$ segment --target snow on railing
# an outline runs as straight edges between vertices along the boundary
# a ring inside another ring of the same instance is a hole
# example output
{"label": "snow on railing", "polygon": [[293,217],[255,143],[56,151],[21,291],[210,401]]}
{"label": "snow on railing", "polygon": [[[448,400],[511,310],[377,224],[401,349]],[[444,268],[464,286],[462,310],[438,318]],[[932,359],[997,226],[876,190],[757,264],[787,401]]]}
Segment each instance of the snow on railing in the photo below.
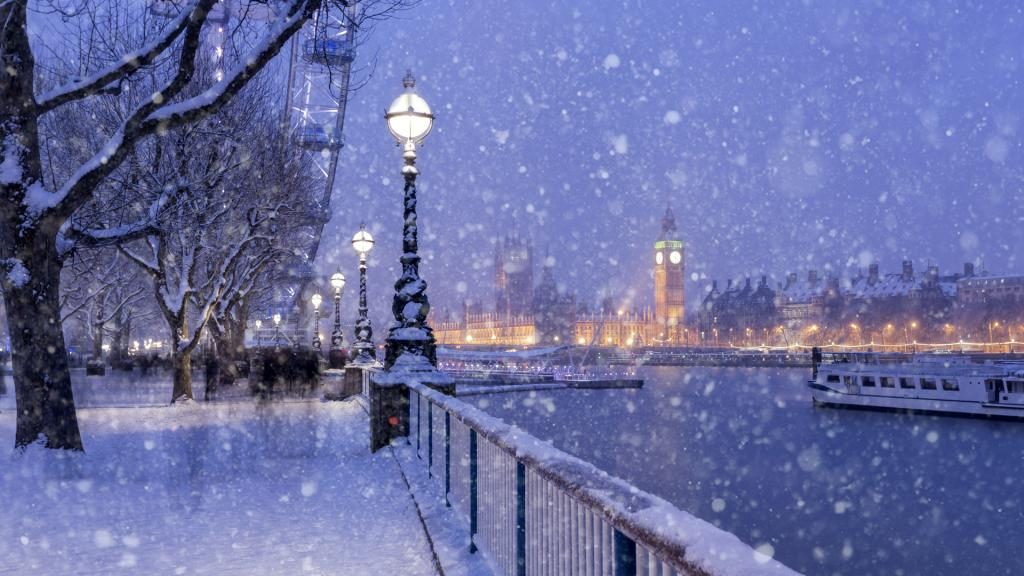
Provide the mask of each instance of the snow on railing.
{"label": "snow on railing", "polygon": [[756,574],[788,576],[796,572],[742,543],[737,537],[685,512],[531,436],[459,400],[417,383],[410,383],[409,441],[431,478],[443,488],[446,502],[469,528],[471,551],[484,553],[500,573],[512,576],[555,574],[736,576]]}

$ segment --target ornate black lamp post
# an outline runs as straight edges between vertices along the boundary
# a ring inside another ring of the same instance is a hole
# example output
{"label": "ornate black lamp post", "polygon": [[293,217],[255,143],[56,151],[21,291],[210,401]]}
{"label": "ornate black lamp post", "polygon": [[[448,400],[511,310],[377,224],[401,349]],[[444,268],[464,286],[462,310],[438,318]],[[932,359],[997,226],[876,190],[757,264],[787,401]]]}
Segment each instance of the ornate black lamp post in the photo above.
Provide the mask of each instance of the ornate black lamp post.
{"label": "ornate black lamp post", "polygon": [[419,277],[419,261],[417,240],[416,183],[418,171],[415,165],[417,144],[421,143],[431,130],[434,117],[428,104],[414,92],[415,80],[410,71],[402,81],[406,91],[392,102],[385,116],[389,130],[403,150],[404,210],[402,274],[396,282],[392,309],[395,321],[388,334],[384,368],[389,371],[397,364],[406,369],[419,370],[434,370],[436,366],[435,338],[426,321],[430,308],[426,292],[427,283]]}
{"label": "ornate black lamp post", "polygon": [[353,247],[359,255],[360,260],[359,267],[360,274],[358,318],[355,329],[355,343],[353,347],[356,354],[353,363],[359,365],[372,365],[375,361],[375,351],[372,339],[372,327],[368,316],[366,279],[367,263],[367,255],[373,247],[375,242],[370,233],[365,230],[365,225],[361,225],[359,230],[352,239]]}
{"label": "ornate black lamp post", "polygon": [[312,346],[318,354],[321,350],[322,344],[319,331],[319,308],[322,302],[322,296],[318,293],[314,293],[311,298],[311,302],[314,309],[314,333],[312,341]]}
{"label": "ornate black lamp post", "polygon": [[345,285],[345,276],[339,271],[331,276],[330,282],[335,291],[334,299],[335,309],[334,325],[331,338],[331,347],[329,351],[329,364],[331,369],[339,369],[344,368],[347,356],[344,346],[344,338],[341,326],[340,310],[340,306],[342,291]]}

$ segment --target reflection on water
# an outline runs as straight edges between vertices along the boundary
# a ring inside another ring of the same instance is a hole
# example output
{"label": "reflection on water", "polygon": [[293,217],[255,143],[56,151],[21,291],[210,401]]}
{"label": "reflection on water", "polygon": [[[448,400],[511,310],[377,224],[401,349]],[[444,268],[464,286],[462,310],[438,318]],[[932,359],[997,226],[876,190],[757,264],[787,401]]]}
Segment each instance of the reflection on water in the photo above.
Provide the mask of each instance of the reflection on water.
{"label": "reflection on water", "polygon": [[1014,543],[1024,522],[1022,503],[1024,476],[1024,423],[815,408],[804,385],[808,374],[804,370],[666,367],[645,369],[646,386],[639,390],[583,391],[561,390],[465,398],[493,414],[518,425],[568,451],[731,532],[752,545],[771,543],[779,560],[806,574],[1024,574],[1024,557]]}

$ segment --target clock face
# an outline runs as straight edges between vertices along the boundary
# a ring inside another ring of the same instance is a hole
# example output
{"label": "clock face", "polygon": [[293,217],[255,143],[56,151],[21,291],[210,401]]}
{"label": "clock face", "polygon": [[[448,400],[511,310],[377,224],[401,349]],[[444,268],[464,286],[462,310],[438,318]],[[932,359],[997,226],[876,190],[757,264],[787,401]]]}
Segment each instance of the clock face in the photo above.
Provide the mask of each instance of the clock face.
{"label": "clock face", "polygon": [[659,251],[660,252],[657,252],[655,257],[656,263],[656,264],[661,265],[663,262],[664,258],[663,253]]}
{"label": "clock face", "polygon": [[672,251],[670,254],[670,260],[672,264],[679,264],[681,261],[682,257],[680,252],[678,251]]}

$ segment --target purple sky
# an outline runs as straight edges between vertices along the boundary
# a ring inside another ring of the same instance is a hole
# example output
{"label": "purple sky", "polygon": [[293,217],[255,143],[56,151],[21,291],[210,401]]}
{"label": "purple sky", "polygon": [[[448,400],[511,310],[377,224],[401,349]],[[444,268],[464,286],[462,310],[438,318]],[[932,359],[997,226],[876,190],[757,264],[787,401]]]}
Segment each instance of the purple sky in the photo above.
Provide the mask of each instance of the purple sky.
{"label": "purple sky", "polygon": [[[909,3],[598,1],[594,2],[427,1],[398,20],[382,23],[359,55],[363,63],[376,56],[375,74],[350,102],[332,222],[327,227],[324,271],[341,257],[346,272],[356,272],[349,239],[364,218],[378,238],[370,279],[375,313],[387,311],[400,245],[401,207],[400,154],[386,132],[382,111],[399,92],[405,68],[411,68],[439,118],[420,155],[423,272],[434,307],[457,309],[464,296],[492,303],[492,237],[515,230],[533,238],[539,257],[548,246],[559,267],[558,278],[591,302],[603,291],[651,304],[651,249],[666,202],[673,206],[687,251],[687,274],[725,279],[766,273],[780,281],[786,272],[830,268],[848,276],[878,258],[883,271],[896,271],[902,258],[911,257],[920,270],[930,261],[946,272],[974,260],[994,272],[1024,273],[1018,254],[1024,247],[1024,151],[1021,134],[1024,109],[1024,10],[1018,2],[953,2]],[[687,280],[691,306],[707,280]]]}

